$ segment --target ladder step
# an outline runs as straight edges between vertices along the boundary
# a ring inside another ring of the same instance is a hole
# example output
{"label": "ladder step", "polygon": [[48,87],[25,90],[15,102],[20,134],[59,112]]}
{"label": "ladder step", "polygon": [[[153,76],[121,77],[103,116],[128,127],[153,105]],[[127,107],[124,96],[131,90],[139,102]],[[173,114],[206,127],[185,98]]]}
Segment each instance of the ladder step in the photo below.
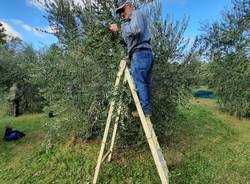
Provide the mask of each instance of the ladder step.
{"label": "ladder step", "polygon": [[111,153],[110,149],[109,151],[106,152],[108,153],[105,153],[101,161],[101,163],[103,163],[107,157],[111,154]]}

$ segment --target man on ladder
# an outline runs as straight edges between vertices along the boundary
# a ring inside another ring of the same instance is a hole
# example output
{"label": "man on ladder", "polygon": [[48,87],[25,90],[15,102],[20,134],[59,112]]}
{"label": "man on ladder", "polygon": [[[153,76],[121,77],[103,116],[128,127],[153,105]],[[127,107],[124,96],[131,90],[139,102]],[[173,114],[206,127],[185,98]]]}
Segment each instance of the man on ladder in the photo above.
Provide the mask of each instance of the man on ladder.
{"label": "man on ladder", "polygon": [[[122,36],[127,46],[128,50],[129,57],[131,60],[131,73],[136,86],[139,97],[144,113],[146,117],[150,117],[152,112],[151,109],[151,104],[150,100],[151,96],[151,76],[154,56],[153,55],[151,44],[150,45],[151,36],[146,18],[140,11],[136,9],[134,3],[130,0],[119,0],[117,6],[116,13],[121,15],[125,22],[121,25]],[[113,32],[119,32],[118,24],[114,23],[109,25],[109,29]],[[131,113],[135,117],[139,117],[137,110]]]}
{"label": "man on ladder", "polygon": [[[150,95],[151,91],[151,75],[153,63],[153,55],[150,43],[151,38],[146,18],[140,11],[136,10],[132,0],[119,0],[117,10],[116,8],[116,13],[120,14],[125,21],[122,25],[121,29],[122,31],[122,35],[127,45],[129,56],[132,61],[131,66],[131,73],[127,64],[127,60],[122,60],[120,64],[115,83],[115,87],[118,87],[123,77],[124,81],[128,82],[129,87],[135,103],[137,111],[133,112],[133,116],[140,118],[149,146],[161,180],[162,184],[169,184],[168,173],[169,173],[165,159],[159,144],[150,119],[151,113]],[[108,161],[111,161],[114,145],[118,127],[119,118],[121,111],[121,106],[118,107],[117,114],[115,119],[113,131],[110,146],[110,147],[105,154],[105,148],[107,145],[107,141],[113,115],[115,100],[112,100],[110,104],[108,115],[100,150],[93,180],[93,184],[97,184],[98,177],[102,163],[108,158]],[[113,23],[108,28],[113,32],[119,32],[118,24]]]}

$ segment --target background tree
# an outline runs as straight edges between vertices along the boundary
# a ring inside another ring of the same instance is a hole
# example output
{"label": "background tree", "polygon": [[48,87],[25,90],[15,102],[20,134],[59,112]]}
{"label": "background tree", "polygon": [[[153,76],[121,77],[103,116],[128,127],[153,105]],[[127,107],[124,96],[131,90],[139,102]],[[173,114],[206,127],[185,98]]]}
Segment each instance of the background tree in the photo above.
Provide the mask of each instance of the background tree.
{"label": "background tree", "polygon": [[6,36],[7,36],[5,32],[5,29],[2,23],[0,21],[0,44],[5,44],[6,42]]}
{"label": "background tree", "polygon": [[211,24],[208,24],[203,27],[204,32],[201,36],[202,46],[211,63],[210,71],[211,75],[210,81],[210,85],[220,97],[219,103],[223,109],[240,117],[249,115],[250,105],[250,60],[249,56],[250,24],[250,2],[247,0],[233,0],[233,8],[224,12],[220,21],[217,21]]}
{"label": "background tree", "polygon": [[168,14],[165,19],[162,15],[162,4],[156,1],[154,5],[150,9],[151,18],[149,21],[151,22],[152,42],[153,49],[155,53],[154,75],[153,79],[154,87],[153,100],[154,112],[153,121],[158,123],[154,125],[158,128],[156,130],[161,137],[162,141],[167,136],[172,136],[173,132],[177,132],[175,129],[174,120],[178,112],[177,113],[178,106],[186,103],[187,96],[190,94],[192,85],[196,83],[195,81],[197,70],[199,54],[197,51],[196,41],[190,50],[187,48],[189,44],[189,40],[185,38],[184,34],[187,28],[189,19],[185,17],[180,21],[174,21]]}
{"label": "background tree", "polygon": [[[35,85],[32,80],[32,72],[34,72],[34,65],[36,65],[38,58],[36,53],[31,46],[27,46],[18,51],[18,52],[5,46],[1,46],[0,49],[0,89],[1,96],[6,96],[7,93],[13,100],[19,100],[19,113],[37,112],[41,112],[43,107],[44,99],[39,95],[39,91],[38,86]],[[13,98],[11,96],[13,96],[13,90],[9,94],[10,89],[14,84],[19,87],[17,88],[18,98]]]}
{"label": "background tree", "polygon": [[[114,91],[113,86],[120,61],[126,56],[126,51],[120,42],[120,35],[112,33],[108,30],[108,22],[121,22],[114,14],[116,0],[108,0],[106,1],[98,0],[93,3],[84,0],[84,7],[67,0],[46,1],[49,24],[53,27],[55,36],[59,39],[59,43],[52,46],[46,52],[39,55],[39,60],[34,70],[33,79],[40,88],[41,93],[48,103],[48,111],[54,110],[58,115],[53,122],[48,122],[50,129],[49,131],[51,136],[57,135],[61,138],[61,133],[75,136],[79,136],[86,139],[98,136],[104,128],[109,102],[114,95]],[[161,16],[161,4],[156,2],[150,5],[150,16],[149,20],[153,35],[153,45],[156,56],[154,71],[154,89],[153,100],[154,112],[153,121],[158,123],[156,125],[156,130],[162,141],[167,136],[172,136],[174,126],[173,121],[177,114],[177,109],[180,104],[184,104],[185,98],[189,93],[194,77],[195,65],[197,54],[194,47],[188,51],[188,40],[184,39],[184,34],[187,27],[188,19],[184,17],[183,21],[175,21],[167,16],[166,19]],[[137,143],[144,143],[145,139],[143,131],[140,127],[140,122],[131,117],[131,111],[134,110],[133,102],[127,86],[121,86],[120,90],[115,92],[115,100],[122,94],[122,118],[123,122],[119,131],[118,140],[123,143],[131,145]],[[138,8],[146,11],[147,5],[138,3]]]}

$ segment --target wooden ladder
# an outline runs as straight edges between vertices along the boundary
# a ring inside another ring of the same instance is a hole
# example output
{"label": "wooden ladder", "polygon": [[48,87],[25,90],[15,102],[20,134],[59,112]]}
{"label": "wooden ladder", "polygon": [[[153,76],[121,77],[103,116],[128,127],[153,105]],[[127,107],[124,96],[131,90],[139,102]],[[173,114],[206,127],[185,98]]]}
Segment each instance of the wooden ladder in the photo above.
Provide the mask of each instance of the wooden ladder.
{"label": "wooden ladder", "polygon": [[[123,76],[124,78],[124,82],[128,82],[138,113],[146,136],[147,140],[157,168],[162,184],[169,184],[168,172],[169,174],[168,168],[161,149],[151,122],[150,118],[145,116],[140,103],[139,98],[137,94],[135,85],[131,75],[127,63],[125,59],[121,61],[115,84],[116,89],[119,85]],[[104,154],[106,144],[111,123],[113,113],[114,109],[115,101],[113,100],[110,105],[108,116],[104,133],[101,145],[101,147],[97,163],[95,170],[95,176],[94,174],[93,184],[96,184],[102,163],[107,159],[110,163],[111,159],[113,150],[118,127],[119,120],[121,111],[121,106],[118,106],[117,113],[115,120],[112,136],[111,143],[109,150]]]}

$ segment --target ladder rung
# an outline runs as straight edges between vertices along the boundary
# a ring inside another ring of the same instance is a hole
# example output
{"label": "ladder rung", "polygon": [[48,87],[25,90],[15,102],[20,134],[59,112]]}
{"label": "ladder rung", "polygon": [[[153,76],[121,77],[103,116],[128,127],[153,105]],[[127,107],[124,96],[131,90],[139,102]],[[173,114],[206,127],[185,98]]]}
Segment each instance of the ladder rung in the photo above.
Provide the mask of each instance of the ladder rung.
{"label": "ladder rung", "polygon": [[108,157],[111,152],[110,149],[108,152],[107,150],[107,154],[106,152],[102,159],[101,163],[103,163],[107,157]]}

